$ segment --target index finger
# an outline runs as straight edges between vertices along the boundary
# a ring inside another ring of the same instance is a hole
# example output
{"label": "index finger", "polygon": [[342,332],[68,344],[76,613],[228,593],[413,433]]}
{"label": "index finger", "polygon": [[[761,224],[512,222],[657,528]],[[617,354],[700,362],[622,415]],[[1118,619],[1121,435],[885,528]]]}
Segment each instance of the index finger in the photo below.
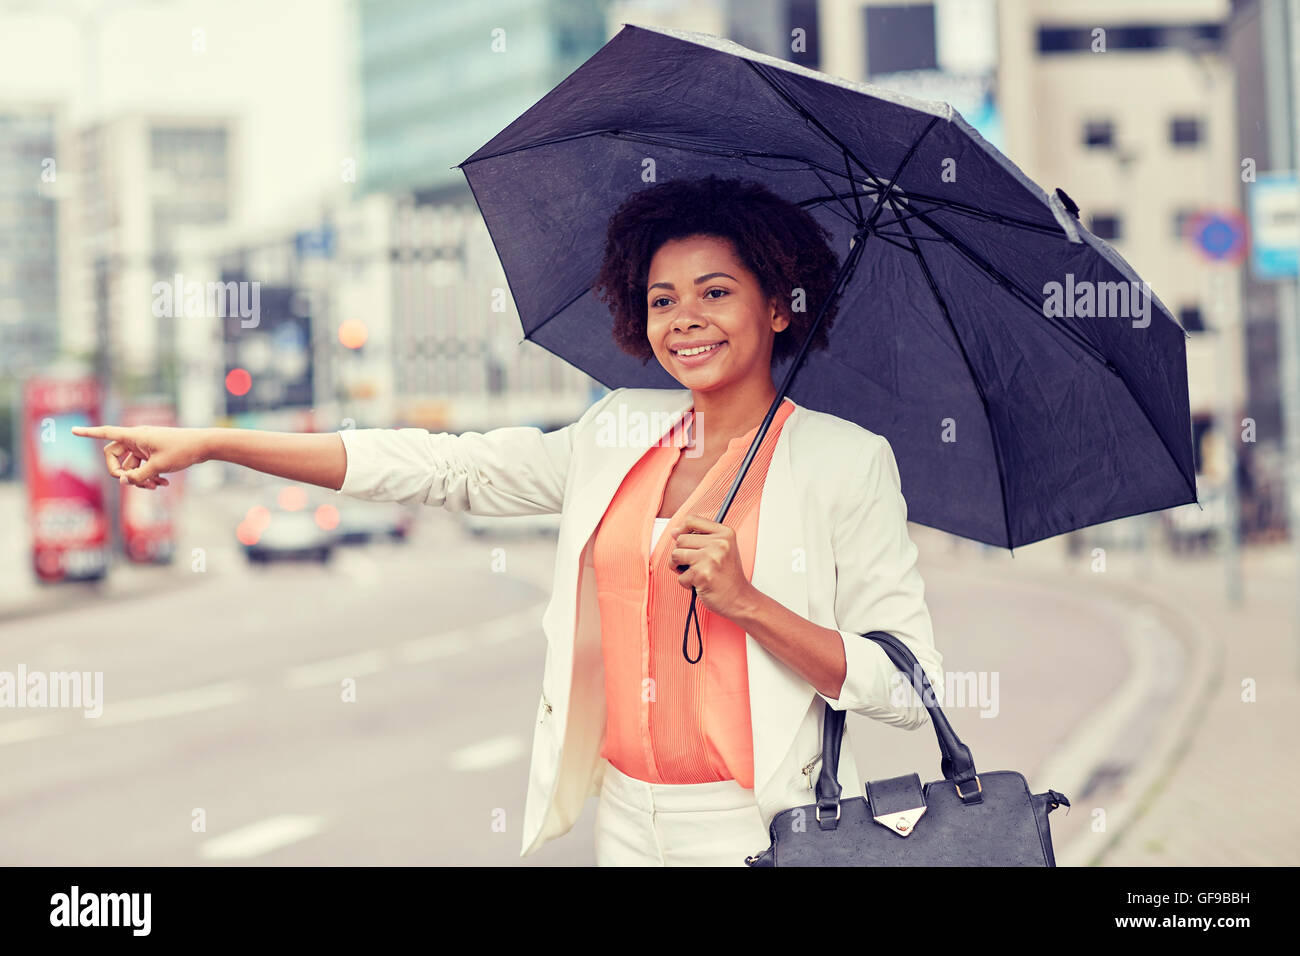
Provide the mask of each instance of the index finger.
{"label": "index finger", "polygon": [[121,437],[120,429],[113,426],[73,426],[71,430],[73,434],[79,436],[115,440]]}

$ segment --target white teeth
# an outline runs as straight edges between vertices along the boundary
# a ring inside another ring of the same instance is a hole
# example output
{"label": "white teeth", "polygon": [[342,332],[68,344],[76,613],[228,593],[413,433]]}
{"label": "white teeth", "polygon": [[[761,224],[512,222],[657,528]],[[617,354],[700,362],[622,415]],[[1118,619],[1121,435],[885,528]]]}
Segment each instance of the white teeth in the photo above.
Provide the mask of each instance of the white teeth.
{"label": "white teeth", "polygon": [[721,345],[723,343],[715,343],[714,345],[694,348],[692,349],[680,350],[676,353],[681,356],[693,356],[708,351]]}

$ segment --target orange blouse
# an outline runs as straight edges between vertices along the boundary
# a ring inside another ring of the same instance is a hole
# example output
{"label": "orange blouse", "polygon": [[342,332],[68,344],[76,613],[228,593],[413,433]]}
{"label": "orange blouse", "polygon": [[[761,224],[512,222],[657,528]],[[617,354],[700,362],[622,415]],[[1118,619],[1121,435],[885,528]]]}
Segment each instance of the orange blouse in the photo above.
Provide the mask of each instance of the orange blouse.
{"label": "orange blouse", "polygon": [[[655,783],[680,784],[734,779],[745,788],[753,788],[753,756],[744,629],[695,602],[704,656],[693,665],[682,654],[682,639],[692,592],[678,583],[678,574],[669,558],[681,520],[689,513],[714,519],[758,430],[758,426],[734,440],[673,517],[652,552],[650,545],[654,520],[659,513],[668,480],[684,444],[684,428],[673,428],[674,442],[651,446],[626,476],[597,528],[593,557],[601,625],[607,711],[605,741],[600,755],[628,776]],[[788,399],[781,404],[723,522],[735,530],[746,580],[752,577],[761,492],[776,441],[794,406]],[[699,652],[692,621],[688,648],[693,656]]]}

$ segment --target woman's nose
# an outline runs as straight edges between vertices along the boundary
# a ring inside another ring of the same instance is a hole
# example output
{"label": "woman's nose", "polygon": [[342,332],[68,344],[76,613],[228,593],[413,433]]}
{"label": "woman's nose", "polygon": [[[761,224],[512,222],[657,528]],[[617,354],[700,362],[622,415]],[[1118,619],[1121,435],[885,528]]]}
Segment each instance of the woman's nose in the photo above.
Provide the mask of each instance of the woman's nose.
{"label": "woman's nose", "polygon": [[693,307],[689,307],[679,308],[674,316],[672,324],[673,330],[679,334],[693,328],[700,328],[704,326],[704,321],[692,312]]}

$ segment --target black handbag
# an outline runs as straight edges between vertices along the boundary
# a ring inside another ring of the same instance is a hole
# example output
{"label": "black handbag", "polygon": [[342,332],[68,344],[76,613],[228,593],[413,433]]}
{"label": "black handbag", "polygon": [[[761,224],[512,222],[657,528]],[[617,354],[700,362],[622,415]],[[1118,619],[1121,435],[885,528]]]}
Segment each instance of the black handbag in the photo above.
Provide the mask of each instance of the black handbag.
{"label": "black handbag", "polygon": [[1056,866],[1047,815],[1060,804],[1071,805],[1066,797],[1055,790],[1031,795],[1026,779],[1016,771],[976,772],[971,752],[956,735],[934,696],[928,680],[912,652],[894,635],[875,630],[862,636],[877,642],[897,668],[910,675],[933,724],[942,754],[941,769],[944,779],[922,785],[916,773],[865,783],[865,796],[840,800],[842,789],[836,776],[846,713],[825,707],[822,764],[816,787],[816,803],[779,812],[770,823],[771,847],[744,860],[749,866]]}

